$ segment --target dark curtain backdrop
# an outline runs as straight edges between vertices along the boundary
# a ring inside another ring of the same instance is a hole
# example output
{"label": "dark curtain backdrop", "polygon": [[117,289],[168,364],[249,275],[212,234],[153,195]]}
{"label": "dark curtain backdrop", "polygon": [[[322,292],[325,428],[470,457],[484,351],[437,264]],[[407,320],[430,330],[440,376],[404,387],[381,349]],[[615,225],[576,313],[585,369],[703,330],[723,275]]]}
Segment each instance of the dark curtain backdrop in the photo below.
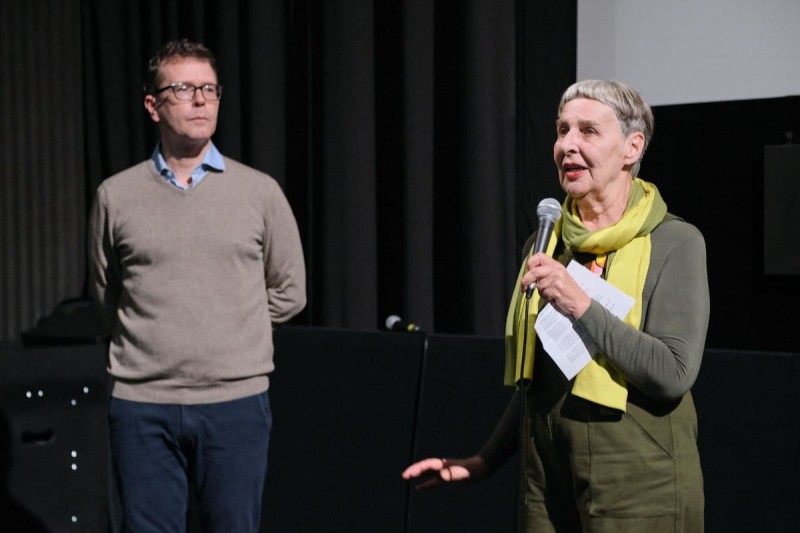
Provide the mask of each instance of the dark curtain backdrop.
{"label": "dark curtain backdrop", "polygon": [[[535,225],[535,206],[545,196],[561,198],[551,156],[556,102],[563,89],[575,78],[577,0],[5,0],[0,2],[0,342],[9,342],[54,312],[55,305],[85,296],[85,215],[99,181],[149,156],[157,133],[142,109],[141,77],[145,62],[163,42],[180,36],[205,41],[219,56],[219,76],[225,88],[216,142],[224,153],[268,173],[282,184],[299,221],[309,272],[309,308],[294,321],[298,324],[373,330],[396,312],[431,332],[502,335],[505,307],[517,272],[520,246]],[[800,341],[799,312],[789,303],[800,293],[800,277],[763,274],[764,233],[780,234],[782,230],[764,226],[764,146],[797,141],[799,97],[662,106],[655,109],[656,135],[642,166],[642,177],[656,182],[672,211],[698,226],[706,237],[713,307],[707,345],[716,348],[793,351]],[[63,318],[74,308],[58,305]]]}
{"label": "dark curtain backdrop", "polygon": [[[430,331],[500,335],[518,264],[519,247],[535,224],[529,211],[540,178],[555,186],[549,152],[552,118],[558,94],[574,77],[575,6],[510,0],[474,0],[459,2],[421,0],[237,1],[175,1],[145,2],[82,0],[82,23],[86,130],[87,196],[104,178],[148,156],[157,138],[142,108],[141,77],[146,61],[165,40],[184,37],[205,42],[217,55],[220,80],[225,88],[215,142],[223,153],[268,173],[282,183],[300,224],[308,264],[309,304],[298,323],[361,329],[381,327],[387,315],[397,313]],[[546,172],[531,172],[517,160],[529,151],[518,144],[520,131],[532,147],[541,140],[534,124],[545,123]],[[547,119],[519,129],[517,118],[522,98],[528,115],[546,109]],[[520,79],[521,59],[531,69]],[[551,60],[540,66],[533,64],[542,56]]]}
{"label": "dark curtain backdrop", "polygon": [[84,167],[82,105],[80,3],[76,0],[5,0],[0,3],[0,149],[0,322],[0,342],[19,338],[21,331],[32,326],[37,318],[49,312],[59,300],[80,295],[85,276],[84,237],[86,199],[86,171]]}
{"label": "dark curtain backdrop", "polygon": [[375,330],[389,314],[398,314],[431,332],[502,335],[507,302],[516,276],[521,245],[535,225],[535,205],[545,194],[560,197],[551,159],[552,125],[558,95],[575,77],[576,2],[505,0],[235,0],[10,0],[0,5],[2,70],[8,74],[3,85],[0,154],[7,172],[3,180],[0,340],[16,339],[40,319],[70,311],[58,303],[85,298],[85,221],[96,187],[103,179],[150,156],[158,134],[143,110],[141,85],[145,63],[164,41],[183,37],[204,42],[217,54],[220,81],[225,87],[215,142],[223,153],[272,175],[284,188],[300,225],[308,267],[309,304],[295,324]]}

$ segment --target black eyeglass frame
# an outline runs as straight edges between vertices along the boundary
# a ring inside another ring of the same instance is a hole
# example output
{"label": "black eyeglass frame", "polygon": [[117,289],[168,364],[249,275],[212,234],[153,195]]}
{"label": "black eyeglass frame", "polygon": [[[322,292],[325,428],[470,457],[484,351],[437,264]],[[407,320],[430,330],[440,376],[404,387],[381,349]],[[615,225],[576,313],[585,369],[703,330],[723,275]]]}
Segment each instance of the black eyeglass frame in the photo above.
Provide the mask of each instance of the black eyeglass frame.
{"label": "black eyeglass frame", "polygon": [[[154,95],[159,94],[167,90],[172,89],[173,94],[178,101],[194,101],[198,89],[200,90],[206,100],[211,101],[221,101],[222,85],[218,84],[207,83],[200,86],[197,86],[193,84],[184,82],[176,82],[161,88],[156,89],[153,93]],[[182,87],[187,89],[191,88],[193,90],[189,99],[184,99],[178,96],[175,88]],[[209,98],[206,94],[205,89],[208,87],[214,87],[216,98]]]}

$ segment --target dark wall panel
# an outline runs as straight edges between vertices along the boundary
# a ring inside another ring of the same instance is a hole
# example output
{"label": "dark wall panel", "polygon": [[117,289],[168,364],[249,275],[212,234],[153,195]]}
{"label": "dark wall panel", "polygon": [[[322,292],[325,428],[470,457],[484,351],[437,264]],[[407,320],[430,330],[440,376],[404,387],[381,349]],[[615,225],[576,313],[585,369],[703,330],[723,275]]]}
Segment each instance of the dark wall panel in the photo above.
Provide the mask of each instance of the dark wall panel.
{"label": "dark wall panel", "polygon": [[[276,331],[276,366],[271,389],[274,420],[264,511],[263,532],[370,532],[513,531],[517,483],[513,461],[481,484],[417,492],[399,476],[409,462],[428,456],[460,457],[475,453],[494,428],[512,392],[502,385],[502,339],[471,337],[285,327]],[[0,531],[55,531],[108,532],[111,520],[107,438],[107,384],[104,346],[0,349]],[[800,454],[800,353],[708,350],[693,392],[699,418],[699,444],[705,479],[706,529],[709,533],[790,532],[800,531]]]}
{"label": "dark wall panel", "polygon": [[0,351],[0,430],[3,483],[0,489],[0,505],[7,511],[0,514],[0,531],[64,531],[103,532],[109,529],[109,466],[107,421],[108,391],[105,348],[94,346]]}
{"label": "dark wall panel", "polygon": [[376,333],[304,328],[283,328],[275,332],[276,370],[272,376],[270,393],[274,418],[265,501],[264,530],[273,533],[290,533],[320,531],[339,532],[404,532],[406,504],[406,484],[399,476],[411,456],[416,401],[425,335],[420,334]]}
{"label": "dark wall panel", "polygon": [[[643,162],[641,176],[658,186],[672,212],[697,226],[705,236],[708,253],[708,269],[711,297],[711,313],[707,346],[714,348],[762,351],[796,351],[800,343],[800,328],[795,326],[800,318],[800,308],[785,303],[800,297],[800,276],[765,276],[763,261],[764,239],[764,147],[770,145],[785,145],[799,136],[793,132],[800,131],[800,95],[784,98],[663,106],[655,108],[655,134]],[[770,228],[796,250],[795,220],[783,219],[780,228]],[[787,197],[793,193],[788,189],[783,192]]]}
{"label": "dark wall panel", "polygon": [[[430,457],[465,457],[476,453],[494,429],[508,403],[513,390],[503,385],[504,342],[498,338],[474,338],[438,335],[429,337],[423,368],[423,376],[416,430],[414,460]],[[412,490],[409,503],[408,531],[417,533],[455,531],[515,532],[515,506],[517,489],[516,460],[508,463],[491,477],[480,484],[438,488],[419,492]]]}
{"label": "dark wall panel", "polygon": [[707,531],[730,533],[764,531],[775,533],[800,531],[800,445],[800,354],[707,350],[694,392],[699,424],[699,445],[705,481]]}

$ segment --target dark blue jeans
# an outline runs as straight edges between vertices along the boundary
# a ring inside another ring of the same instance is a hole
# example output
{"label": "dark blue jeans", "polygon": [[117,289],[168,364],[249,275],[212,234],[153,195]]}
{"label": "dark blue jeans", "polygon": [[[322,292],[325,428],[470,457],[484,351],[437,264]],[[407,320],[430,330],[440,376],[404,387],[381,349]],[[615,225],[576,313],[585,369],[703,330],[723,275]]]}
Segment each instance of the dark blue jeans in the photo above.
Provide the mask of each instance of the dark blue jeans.
{"label": "dark blue jeans", "polygon": [[111,448],[115,476],[122,503],[124,530],[137,533],[168,533],[185,531],[190,490],[194,490],[200,509],[204,533],[250,533],[259,531],[263,490],[267,467],[267,456],[272,418],[267,392],[239,400],[209,404],[182,405],[141,403],[112,398],[109,413]]}

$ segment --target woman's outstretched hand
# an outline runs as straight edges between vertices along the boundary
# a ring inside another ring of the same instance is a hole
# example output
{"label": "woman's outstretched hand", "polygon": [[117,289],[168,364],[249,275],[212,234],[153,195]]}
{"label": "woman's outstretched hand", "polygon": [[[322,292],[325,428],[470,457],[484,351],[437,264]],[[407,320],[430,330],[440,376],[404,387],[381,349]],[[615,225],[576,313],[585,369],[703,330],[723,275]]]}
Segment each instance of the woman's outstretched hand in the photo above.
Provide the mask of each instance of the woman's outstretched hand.
{"label": "woman's outstretched hand", "polygon": [[461,482],[478,482],[488,474],[489,469],[487,463],[480,457],[475,455],[464,459],[438,458],[429,458],[416,462],[409,466],[402,472],[401,477],[406,480],[422,478],[422,481],[414,487],[419,490],[438,486],[446,483]]}

